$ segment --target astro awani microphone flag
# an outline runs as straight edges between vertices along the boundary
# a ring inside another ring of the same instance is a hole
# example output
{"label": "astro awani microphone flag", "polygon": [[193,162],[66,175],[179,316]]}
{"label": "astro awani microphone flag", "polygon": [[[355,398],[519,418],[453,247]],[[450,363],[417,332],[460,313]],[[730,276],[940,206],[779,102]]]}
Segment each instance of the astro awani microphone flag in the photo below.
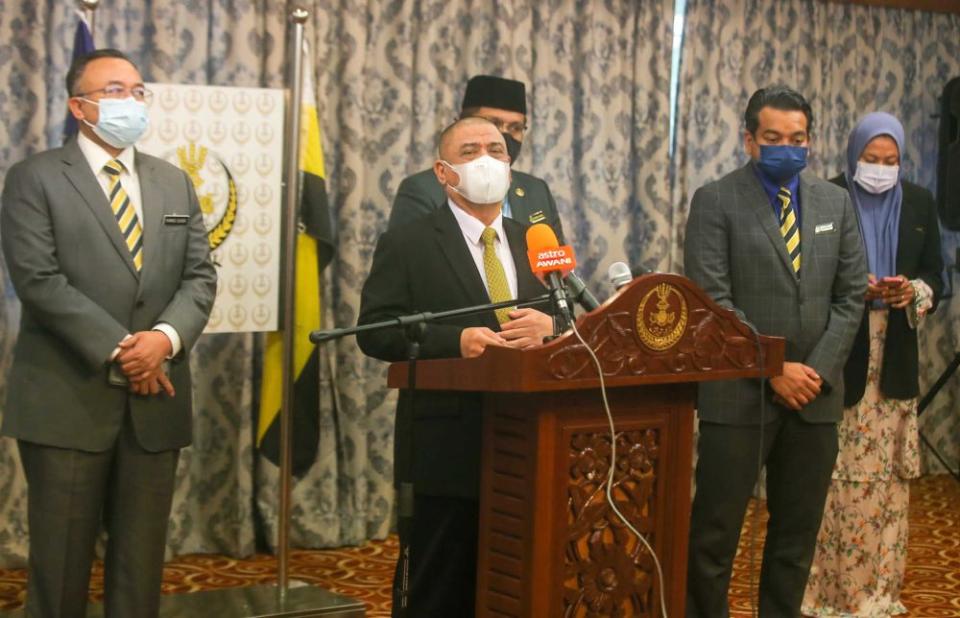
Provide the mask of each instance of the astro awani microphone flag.
{"label": "astro awani microphone flag", "polygon": [[[301,142],[300,159],[302,192],[299,224],[297,233],[294,341],[294,407],[292,411],[292,467],[294,476],[302,476],[316,460],[319,437],[319,398],[320,368],[318,348],[307,339],[310,332],[321,327],[321,295],[320,274],[333,257],[335,249],[332,220],[326,193],[324,164],[317,110],[313,68],[309,47],[304,44],[304,82],[301,113]],[[270,461],[280,465],[280,429],[279,417],[282,395],[282,367],[283,345],[281,332],[267,333],[256,441],[261,453]]]}

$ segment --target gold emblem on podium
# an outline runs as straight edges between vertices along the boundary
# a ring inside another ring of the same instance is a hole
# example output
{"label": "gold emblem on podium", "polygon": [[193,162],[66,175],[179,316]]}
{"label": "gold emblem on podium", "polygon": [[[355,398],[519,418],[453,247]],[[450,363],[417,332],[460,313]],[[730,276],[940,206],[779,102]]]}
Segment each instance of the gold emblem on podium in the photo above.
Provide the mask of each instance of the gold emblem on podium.
{"label": "gold emblem on podium", "polygon": [[636,327],[638,336],[643,344],[654,351],[664,351],[675,345],[685,332],[688,319],[688,310],[684,295],[675,287],[668,283],[660,283],[646,293],[639,304],[636,316]]}

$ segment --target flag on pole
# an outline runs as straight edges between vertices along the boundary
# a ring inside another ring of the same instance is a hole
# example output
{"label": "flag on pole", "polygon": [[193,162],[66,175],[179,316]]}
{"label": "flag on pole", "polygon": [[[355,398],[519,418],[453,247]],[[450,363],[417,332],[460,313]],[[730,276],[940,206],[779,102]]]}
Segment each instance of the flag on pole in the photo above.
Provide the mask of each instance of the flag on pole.
{"label": "flag on pole", "polygon": [[[294,476],[302,476],[316,460],[319,437],[320,367],[318,348],[309,341],[308,334],[321,326],[321,299],[320,274],[333,257],[335,246],[332,221],[325,186],[325,174],[320,130],[317,113],[313,66],[308,44],[304,43],[304,79],[302,93],[300,163],[302,187],[299,228],[296,240],[296,281],[294,339],[294,407],[292,411],[292,468]],[[280,430],[279,415],[282,399],[283,338],[280,332],[267,333],[256,439],[258,447],[267,459],[278,465],[280,460]]]}
{"label": "flag on pole", "polygon": [[[83,13],[78,12],[79,20],[75,31],[73,51],[71,62],[90,53],[95,50],[93,39],[89,26]],[[78,125],[76,120],[68,109],[66,115],[63,134],[64,143],[78,133]]]}

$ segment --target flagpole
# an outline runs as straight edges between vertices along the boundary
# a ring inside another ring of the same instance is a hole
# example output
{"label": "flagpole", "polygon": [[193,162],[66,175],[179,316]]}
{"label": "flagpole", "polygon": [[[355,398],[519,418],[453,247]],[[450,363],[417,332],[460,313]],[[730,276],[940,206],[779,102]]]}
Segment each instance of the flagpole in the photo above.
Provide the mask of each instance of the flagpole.
{"label": "flagpole", "polygon": [[289,584],[288,570],[289,564],[289,534],[292,467],[291,448],[291,427],[294,393],[294,341],[297,223],[300,201],[300,139],[304,26],[309,16],[308,11],[298,6],[291,11],[290,16],[293,31],[288,96],[285,143],[286,149],[283,273],[283,334],[282,395],[280,415],[280,480],[277,527],[278,573],[278,588],[281,599],[285,599]]}
{"label": "flagpole", "polygon": [[99,6],[99,0],[79,0],[78,4],[83,12],[91,33],[91,37],[95,39],[95,21],[96,11]]}

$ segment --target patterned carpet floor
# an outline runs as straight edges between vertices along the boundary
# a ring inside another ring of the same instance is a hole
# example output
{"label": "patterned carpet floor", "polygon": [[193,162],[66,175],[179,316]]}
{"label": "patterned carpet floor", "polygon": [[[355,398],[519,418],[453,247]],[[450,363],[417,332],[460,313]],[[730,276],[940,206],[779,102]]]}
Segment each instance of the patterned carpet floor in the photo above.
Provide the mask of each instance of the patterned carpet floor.
{"label": "patterned carpet floor", "polygon": [[[960,617],[960,485],[950,476],[935,476],[921,479],[913,483],[910,510],[910,539],[907,574],[902,599],[912,616],[921,618]],[[385,541],[371,542],[361,547],[330,550],[305,550],[292,552],[290,576],[360,600],[367,605],[370,618],[389,616],[389,597],[393,568],[397,555],[396,538],[392,537]],[[260,555],[243,560],[211,555],[193,555],[182,557],[167,564],[164,573],[163,592],[167,594],[268,583],[274,581],[276,562],[272,556]],[[731,608],[733,617],[751,616],[749,560],[749,539],[753,516],[747,515],[731,588]],[[0,569],[0,610],[21,607],[25,594],[26,572],[21,569]],[[102,570],[99,562],[95,568],[91,588],[91,599],[99,600],[102,594]],[[755,539],[758,565],[763,541],[762,532]],[[765,522],[765,511],[761,511],[760,520]]]}

